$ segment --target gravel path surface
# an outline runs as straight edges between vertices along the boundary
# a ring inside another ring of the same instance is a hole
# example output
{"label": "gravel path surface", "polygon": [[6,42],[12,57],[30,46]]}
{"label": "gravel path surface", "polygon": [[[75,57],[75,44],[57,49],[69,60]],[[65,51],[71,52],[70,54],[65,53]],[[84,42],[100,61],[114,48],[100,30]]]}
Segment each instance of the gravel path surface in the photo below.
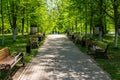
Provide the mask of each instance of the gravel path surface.
{"label": "gravel path surface", "polygon": [[65,35],[49,35],[46,39],[44,45],[39,48],[39,52],[37,56],[33,59],[29,65],[28,64],[21,75],[20,75],[18,80],[111,80],[109,76],[108,76],[106,72],[104,72],[101,68],[97,66],[91,58],[85,54],[84,54],[69,40],[68,39]]}

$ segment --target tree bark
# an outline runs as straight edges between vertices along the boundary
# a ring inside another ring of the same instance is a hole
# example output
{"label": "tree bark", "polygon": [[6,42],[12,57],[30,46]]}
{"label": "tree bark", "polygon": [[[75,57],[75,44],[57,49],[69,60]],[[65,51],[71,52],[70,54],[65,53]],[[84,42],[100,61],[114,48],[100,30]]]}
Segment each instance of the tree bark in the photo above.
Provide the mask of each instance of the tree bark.
{"label": "tree bark", "polygon": [[17,42],[16,41],[17,29],[16,30],[17,24],[16,23],[17,19],[16,16],[13,16],[13,26],[12,30],[13,34],[13,42]]}
{"label": "tree bark", "polygon": [[13,37],[13,42],[16,42],[16,37],[17,31],[16,27],[17,29],[17,23],[16,25],[17,19],[17,14],[16,16],[17,7],[15,5],[14,0],[11,6],[12,10],[11,8],[12,16],[12,27],[11,25]]}
{"label": "tree bark", "polygon": [[23,17],[22,19],[22,36],[24,36],[24,23],[25,19]]}
{"label": "tree bark", "polygon": [[[25,18],[23,16],[22,21],[22,36],[24,36],[24,28]],[[25,13],[25,8],[23,8],[22,12],[23,10],[23,14],[22,15],[26,14]]]}
{"label": "tree bark", "polygon": [[103,0],[100,0],[100,6],[99,4],[100,12],[99,17],[100,15],[99,22],[99,39],[97,40],[102,41],[103,29],[103,7],[102,9],[103,4]]}
{"label": "tree bark", "polygon": [[26,32],[29,33],[29,22],[27,17],[27,28]]}
{"label": "tree bark", "polygon": [[74,32],[74,25],[72,20],[72,32]]}
{"label": "tree bark", "polygon": [[87,16],[88,18],[87,10],[88,6],[89,5],[85,4],[85,14],[86,12],[85,17],[85,22],[86,20],[85,25],[85,39],[87,35],[87,19],[88,21]]}
{"label": "tree bark", "polygon": [[76,16],[75,24],[76,30],[76,34],[78,32],[77,29],[78,31],[77,22],[77,18]]}
{"label": "tree bark", "polygon": [[4,22],[3,13],[3,9],[2,0],[1,1],[1,13],[2,25],[2,45],[4,45]]}
{"label": "tree bark", "polygon": [[114,48],[115,48],[119,47],[117,46],[118,42],[118,16],[119,18],[118,11],[118,3],[115,2],[118,0],[114,0],[113,4],[114,14],[114,21],[115,27],[115,31],[114,44]]}
{"label": "tree bark", "polygon": [[10,1],[8,0],[7,7],[8,13],[8,17],[9,23],[12,29],[12,24],[10,12],[10,9],[8,5],[9,5]]}
{"label": "tree bark", "polygon": [[91,12],[90,17],[90,36],[91,40],[92,38],[93,34],[92,36],[93,26],[93,13],[94,15],[93,10],[93,2],[91,2],[91,10],[90,14]]}

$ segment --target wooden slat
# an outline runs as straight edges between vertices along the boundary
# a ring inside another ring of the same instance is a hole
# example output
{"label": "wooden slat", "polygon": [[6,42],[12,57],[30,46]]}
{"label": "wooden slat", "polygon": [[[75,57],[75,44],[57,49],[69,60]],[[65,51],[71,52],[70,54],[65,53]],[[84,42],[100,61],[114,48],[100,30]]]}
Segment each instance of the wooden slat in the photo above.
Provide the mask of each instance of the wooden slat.
{"label": "wooden slat", "polygon": [[8,47],[6,47],[0,50],[0,61],[4,59],[6,57],[10,55]]}

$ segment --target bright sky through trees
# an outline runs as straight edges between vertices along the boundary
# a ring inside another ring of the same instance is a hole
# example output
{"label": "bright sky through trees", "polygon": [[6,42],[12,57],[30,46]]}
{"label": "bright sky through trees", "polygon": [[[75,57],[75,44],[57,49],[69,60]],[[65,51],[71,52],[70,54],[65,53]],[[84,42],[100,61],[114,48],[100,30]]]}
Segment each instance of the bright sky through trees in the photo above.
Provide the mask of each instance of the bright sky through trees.
{"label": "bright sky through trees", "polygon": [[49,11],[50,10],[56,7],[55,2],[55,0],[46,0],[48,7]]}

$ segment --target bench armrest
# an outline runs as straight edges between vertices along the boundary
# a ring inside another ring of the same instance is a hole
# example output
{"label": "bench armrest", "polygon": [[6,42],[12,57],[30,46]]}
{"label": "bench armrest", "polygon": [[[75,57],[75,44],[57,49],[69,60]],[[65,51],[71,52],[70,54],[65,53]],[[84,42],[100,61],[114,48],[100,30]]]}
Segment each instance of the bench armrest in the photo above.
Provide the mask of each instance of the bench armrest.
{"label": "bench armrest", "polygon": [[23,53],[21,52],[17,55],[16,56],[22,57],[23,55]]}
{"label": "bench armrest", "polygon": [[14,60],[17,61],[18,58],[23,57],[23,53],[20,52],[19,54],[15,56]]}

